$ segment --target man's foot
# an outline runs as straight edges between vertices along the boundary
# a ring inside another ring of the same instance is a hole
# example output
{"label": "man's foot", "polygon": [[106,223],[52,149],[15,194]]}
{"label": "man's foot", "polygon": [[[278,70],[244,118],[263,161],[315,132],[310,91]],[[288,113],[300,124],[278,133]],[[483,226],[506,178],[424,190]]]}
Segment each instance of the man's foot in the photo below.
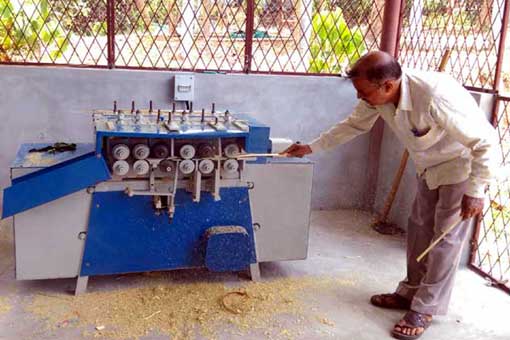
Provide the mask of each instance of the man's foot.
{"label": "man's foot", "polygon": [[397,339],[406,340],[410,340],[419,338],[425,331],[430,325],[432,321],[432,316],[430,315],[420,313],[410,310],[404,316],[394,327],[392,332],[392,336]]}
{"label": "man's foot", "polygon": [[404,297],[396,293],[392,293],[390,294],[381,294],[372,296],[370,300],[371,304],[375,305],[375,306],[388,309],[409,310],[411,305],[410,301]]}

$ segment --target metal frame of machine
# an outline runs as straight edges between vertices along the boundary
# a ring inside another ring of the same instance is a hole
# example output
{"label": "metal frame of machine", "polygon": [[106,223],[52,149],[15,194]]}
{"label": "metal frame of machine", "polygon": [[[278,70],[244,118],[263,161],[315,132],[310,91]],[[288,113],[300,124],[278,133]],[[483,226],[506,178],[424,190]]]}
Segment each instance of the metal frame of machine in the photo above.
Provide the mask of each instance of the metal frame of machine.
{"label": "metal frame of machine", "polygon": [[249,116],[215,112],[214,104],[211,111],[169,110],[134,110],[134,104],[130,113],[120,110],[94,112],[95,145],[78,144],[77,150],[51,154],[36,154],[28,152],[34,144],[23,144],[11,169],[12,185],[4,190],[3,218],[14,216],[16,260],[16,278],[23,279],[78,277],[76,293],[85,291],[89,276],[183,268],[205,267],[212,271],[236,271],[248,269],[255,280],[259,275],[258,262],[307,258],[311,186],[313,163],[300,159],[274,159],[263,157],[244,158],[245,153],[264,153],[272,151],[269,127],[259,123]]}

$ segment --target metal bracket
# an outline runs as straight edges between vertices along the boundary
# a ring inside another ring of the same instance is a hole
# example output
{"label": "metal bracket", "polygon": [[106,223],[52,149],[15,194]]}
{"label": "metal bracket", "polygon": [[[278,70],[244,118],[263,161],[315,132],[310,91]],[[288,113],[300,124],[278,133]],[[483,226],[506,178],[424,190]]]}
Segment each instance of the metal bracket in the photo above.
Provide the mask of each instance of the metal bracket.
{"label": "metal bracket", "polygon": [[192,184],[193,194],[193,201],[196,202],[200,202],[201,194],[201,180],[202,178],[201,173],[198,168],[198,162],[197,160],[195,168],[195,172]]}
{"label": "metal bracket", "polygon": [[129,197],[138,196],[173,196],[174,194],[175,193],[165,192],[148,191],[140,190],[134,190],[129,187],[128,186],[125,190],[125,192]]}
{"label": "metal bracket", "polygon": [[79,295],[85,293],[87,289],[88,281],[89,276],[78,276],[77,278],[75,291],[75,295]]}

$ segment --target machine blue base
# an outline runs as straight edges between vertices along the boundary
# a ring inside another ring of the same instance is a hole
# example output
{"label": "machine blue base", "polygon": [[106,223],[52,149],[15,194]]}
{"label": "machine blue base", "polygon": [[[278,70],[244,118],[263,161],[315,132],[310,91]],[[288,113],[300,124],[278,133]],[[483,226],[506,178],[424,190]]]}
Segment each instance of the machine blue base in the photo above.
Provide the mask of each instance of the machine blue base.
{"label": "machine blue base", "polygon": [[[256,261],[248,188],[229,188],[221,190],[221,200],[216,202],[210,194],[204,193],[199,204],[192,201],[192,196],[184,190],[177,190],[175,201],[177,207],[173,220],[169,221],[167,214],[155,215],[151,196],[139,196],[129,197],[123,192],[97,192],[93,194],[89,223],[81,271],[81,276],[164,270],[206,266],[212,270],[220,271],[245,269],[249,264]],[[236,232],[207,237],[207,230],[219,226],[237,226],[246,229],[246,237]]]}
{"label": "machine blue base", "polygon": [[252,248],[252,242],[250,236],[245,228],[237,226],[230,226],[226,227],[213,227],[208,229],[206,233],[207,237],[205,264],[208,269],[215,272],[236,271],[245,269],[251,262],[250,253],[246,250]]}

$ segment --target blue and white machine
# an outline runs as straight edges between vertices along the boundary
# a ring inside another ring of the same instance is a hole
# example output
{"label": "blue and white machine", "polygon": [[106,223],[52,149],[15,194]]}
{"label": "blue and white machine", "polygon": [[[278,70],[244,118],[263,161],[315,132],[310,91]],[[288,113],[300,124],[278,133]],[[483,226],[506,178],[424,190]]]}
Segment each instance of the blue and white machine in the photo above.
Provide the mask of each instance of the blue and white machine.
{"label": "blue and white machine", "polygon": [[258,262],[303,259],[307,256],[311,188],[313,165],[308,160],[259,157],[244,157],[248,153],[265,153],[273,151],[270,137],[270,128],[248,117],[225,113],[182,111],[136,111],[129,114],[116,110],[94,112],[95,144],[78,144],[76,150],[57,153],[28,152],[39,144],[22,144],[11,170],[12,185],[4,190],[3,218],[14,216],[16,272],[17,279],[41,279],[78,277],[76,293],[85,292],[88,276],[202,267],[213,271],[236,271],[248,269],[255,280],[259,275]]}

